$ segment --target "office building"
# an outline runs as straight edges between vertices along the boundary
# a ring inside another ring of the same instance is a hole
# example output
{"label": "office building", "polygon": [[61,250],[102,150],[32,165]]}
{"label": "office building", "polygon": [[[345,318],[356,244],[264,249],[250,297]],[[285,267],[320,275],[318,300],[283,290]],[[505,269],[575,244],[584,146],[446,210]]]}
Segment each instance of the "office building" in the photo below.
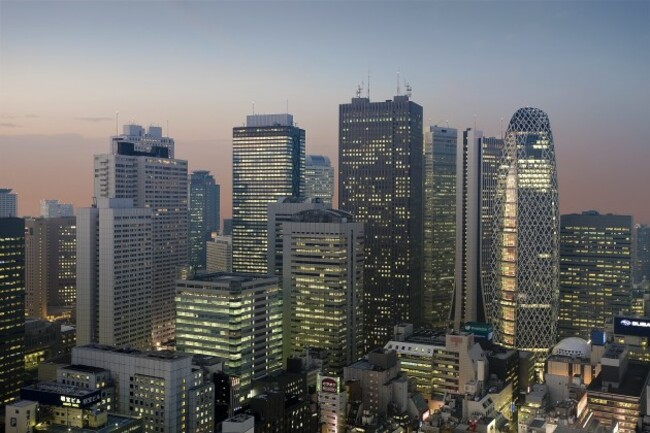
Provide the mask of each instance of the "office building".
{"label": "office building", "polygon": [[206,272],[232,272],[232,236],[221,235],[223,236],[216,236],[212,239],[206,242]]}
{"label": "office building", "polygon": [[650,282],[650,226],[643,224],[637,224],[634,228],[634,278],[633,282],[638,284],[645,280]]}
{"label": "office building", "polygon": [[354,222],[353,216],[347,212],[329,209],[314,209],[300,212],[292,217],[292,221],[283,223],[282,232],[284,253],[283,280],[285,333],[286,357],[300,355],[310,348],[321,348],[329,351],[329,368],[340,375],[344,367],[363,356],[363,313],[362,308],[364,236],[363,224]]}
{"label": "office building", "polygon": [[305,131],[294,125],[292,114],[275,114],[273,115],[255,115],[247,116],[246,126],[233,128],[233,234],[233,270],[239,272],[267,273],[267,206],[282,197],[302,197],[304,190],[305,143]]}
{"label": "office building", "polygon": [[79,346],[92,343],[150,349],[152,339],[152,302],[154,262],[153,241],[153,221],[152,208],[134,208],[132,199],[99,198],[96,207],[78,209],[77,222],[77,322]]}
{"label": "office building", "polygon": [[355,97],[350,103],[339,106],[339,208],[354,215],[356,221],[365,225],[364,299],[365,335],[368,349],[383,346],[391,337],[394,324],[405,322],[414,322],[419,324],[422,320],[423,228],[423,172],[422,107],[403,95],[384,102],[370,102],[369,98]]}
{"label": "office building", "polygon": [[74,215],[74,209],[72,204],[61,203],[57,200],[53,199],[44,199],[40,201],[40,216],[43,218],[50,218],[69,217]]}
{"label": "office building", "polygon": [[193,171],[190,177],[189,204],[189,238],[188,242],[189,258],[189,264],[192,269],[206,269],[206,247],[205,242],[210,240],[211,234],[220,230],[220,186],[216,184],[214,178],[209,171]]}
{"label": "office building", "polygon": [[283,277],[283,230],[282,232],[283,223],[291,221],[294,215],[305,210],[318,209],[328,209],[332,207],[325,203],[319,198],[308,197],[304,198],[296,197],[284,197],[268,205],[267,242],[267,273],[278,277],[280,282]]}
{"label": "office building", "polygon": [[0,411],[4,411],[4,406],[17,398],[22,385],[24,372],[25,300],[25,282],[24,278],[25,254],[24,220],[20,218],[9,217],[0,219],[0,365]]}
{"label": "office building", "polygon": [[500,160],[494,210],[494,240],[491,260],[492,276],[484,294],[488,320],[493,324],[496,342],[506,347],[535,353],[539,364],[555,343],[558,308],[559,282],[559,228],[558,195],[554,144],[548,116],[539,109],[527,107],[518,110],[512,117],[505,136],[502,156]]}
{"label": "office building", "polygon": [[232,236],[232,218],[227,218],[223,220],[223,227],[222,234],[228,236]]}
{"label": "office building", "polygon": [[331,206],[334,193],[334,170],[331,164],[329,157],[318,155],[307,155],[305,162],[305,188],[304,197],[318,197]]}
{"label": "office building", "polygon": [[264,275],[220,273],[213,274],[197,274],[191,280],[177,280],[176,309],[176,350],[188,353],[215,356],[225,360],[224,372],[230,375],[239,377],[240,390],[242,398],[246,397],[253,381],[282,369],[283,362],[282,355],[283,336],[282,329],[282,294],[277,278]]}
{"label": "office building", "polygon": [[73,215],[65,217],[29,218],[25,220],[26,229],[25,236],[25,252],[26,256],[25,275],[26,314],[31,317],[45,320],[50,317],[70,316],[76,300],[76,219]]}
{"label": "office building", "polygon": [[142,417],[145,432],[181,433],[210,433],[214,431],[214,385],[206,379],[203,369],[192,364],[192,356],[184,353],[165,351],[140,351],[100,345],[87,345],[74,348],[72,352],[72,364],[103,369],[109,371],[116,390],[115,397],[114,411],[123,415]]}
{"label": "office building", "polygon": [[601,359],[602,369],[598,375],[591,382],[587,388],[587,402],[588,410],[584,417],[593,416],[604,428],[613,429],[618,423],[618,431],[622,433],[634,433],[638,431],[643,419],[643,415],[647,415],[648,407],[647,391],[650,384],[650,364],[629,360],[627,346],[613,343],[607,346]]}
{"label": "office building", "polygon": [[9,188],[0,188],[0,218],[15,217],[17,216],[17,194],[10,192],[13,190]]}
{"label": "office building", "polygon": [[453,303],[456,233],[456,199],[457,129],[447,127],[431,126],[424,136],[425,144],[425,182],[424,259],[424,291],[423,295],[424,309],[424,322],[427,326],[446,327],[451,319],[451,307]]}
{"label": "office building", "polygon": [[452,317],[455,330],[460,330],[466,322],[485,322],[485,310],[483,298],[485,276],[489,273],[489,255],[492,244],[492,225],[494,219],[492,209],[494,201],[498,164],[503,141],[493,137],[484,137],[481,131],[469,128],[463,131],[462,141],[457,152],[456,169],[456,251],[455,264],[454,299],[452,309]]}
{"label": "office building", "polygon": [[614,316],[628,314],[631,305],[632,249],[632,217],[623,215],[601,214],[595,211],[587,211],[580,214],[561,215],[560,234],[560,303],[558,323],[559,338],[577,336],[589,340],[593,329],[603,330],[612,323]]}
{"label": "office building", "polygon": [[[173,159],[174,147],[173,139],[160,136],[160,128],[151,127],[146,135],[138,125],[125,125],[125,135],[112,137],[111,142],[112,154],[95,155],[95,181],[94,198],[132,198],[134,208],[148,208],[152,211],[153,251],[153,285],[151,302],[152,310],[152,342],[157,346],[161,346],[173,339],[174,314],[173,303],[176,277],[187,268],[188,258],[187,246],[188,240],[188,184],[187,161]],[[143,133],[138,135],[134,131]]]}

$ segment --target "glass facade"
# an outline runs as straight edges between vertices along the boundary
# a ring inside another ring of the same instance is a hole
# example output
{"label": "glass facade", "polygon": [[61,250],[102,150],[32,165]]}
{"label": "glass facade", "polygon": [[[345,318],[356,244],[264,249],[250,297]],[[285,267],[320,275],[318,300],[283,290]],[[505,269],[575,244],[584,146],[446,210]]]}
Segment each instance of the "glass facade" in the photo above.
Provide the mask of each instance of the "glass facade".
{"label": "glass facade", "polygon": [[365,223],[364,312],[366,329],[367,349],[382,346],[392,337],[393,327],[396,323],[408,322],[420,324],[422,320],[423,222],[423,172],[423,152],[422,107],[409,100],[408,96],[395,96],[391,101],[371,103],[368,98],[353,98],[351,103],[339,105],[339,208],[353,214],[356,221]]}
{"label": "glass facade", "polygon": [[558,324],[559,338],[578,336],[588,340],[593,329],[603,330],[611,324],[614,316],[629,314],[631,303],[631,277],[632,217],[620,215],[602,215],[594,210],[580,214],[562,215],[561,220],[560,265],[560,306]]}
{"label": "glass facade", "polygon": [[299,197],[303,195],[304,187],[305,143],[305,131],[293,125],[293,117],[289,115],[261,115],[248,117],[246,127],[237,127],[233,129],[233,212],[232,232],[233,252],[233,271],[240,272],[267,273],[267,206],[283,197]]}
{"label": "glass facade", "polygon": [[334,193],[334,170],[328,157],[319,155],[307,155],[305,169],[305,197],[314,197],[319,198],[331,206]]}
{"label": "glass facade", "polygon": [[206,241],[210,240],[211,233],[219,231],[220,227],[220,186],[216,184],[213,176],[207,171],[195,171],[190,175],[189,206],[189,236],[188,241],[189,263],[192,269],[206,269]]}
{"label": "glass facade", "polygon": [[24,358],[25,344],[25,281],[24,277],[25,267],[25,251],[24,220],[20,218],[0,218],[0,298],[3,302],[0,302],[0,409],[4,412],[4,406],[18,398],[23,381],[25,362]]}
{"label": "glass facade", "polygon": [[503,152],[500,159],[494,207],[494,240],[491,259],[492,271],[485,295],[485,301],[488,318],[494,325],[496,341],[506,347],[546,354],[556,341],[559,286],[559,223],[556,166],[554,144],[548,116],[542,110],[528,107],[518,110],[512,117],[505,136]]}

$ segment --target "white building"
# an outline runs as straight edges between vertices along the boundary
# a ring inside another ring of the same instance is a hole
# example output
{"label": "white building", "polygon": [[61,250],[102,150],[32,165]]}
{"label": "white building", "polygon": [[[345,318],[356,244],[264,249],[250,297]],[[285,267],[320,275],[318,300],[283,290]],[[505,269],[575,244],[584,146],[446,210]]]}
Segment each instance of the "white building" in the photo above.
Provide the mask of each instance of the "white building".
{"label": "white building", "polygon": [[77,340],[80,345],[96,342],[102,344],[132,347],[146,349],[151,348],[151,329],[152,311],[151,304],[153,268],[152,259],[153,230],[152,210],[148,208],[134,208],[132,199],[99,199],[96,207],[79,209],[77,219]]}
{"label": "white building", "polygon": [[344,386],[341,385],[341,378],[333,376],[327,376],[319,373],[317,380],[318,401],[320,410],[320,419],[324,426],[324,433],[338,433],[344,431],[346,423],[346,407],[348,399],[348,393]]}
{"label": "white building", "polygon": [[232,236],[228,235],[215,236],[212,240],[206,242],[206,268],[207,272],[232,272]]}
{"label": "white building", "polygon": [[11,193],[12,189],[8,188],[0,188],[0,218],[11,217],[17,217],[17,196],[15,193]]}
{"label": "white building", "polygon": [[192,365],[192,356],[183,353],[166,351],[148,352],[96,345],[88,345],[74,348],[72,354],[72,364],[90,366],[110,370],[116,389],[116,411],[125,415],[142,417],[145,431],[163,433],[212,433],[214,429],[214,385],[205,380],[202,369]]}
{"label": "white building", "polygon": [[130,133],[121,136],[113,137],[111,141],[112,154],[95,155],[94,167],[95,173],[94,198],[131,198],[135,208],[151,208],[153,237],[152,251],[153,281],[151,302],[152,310],[152,339],[154,345],[159,346],[173,339],[174,314],[173,303],[176,277],[188,266],[188,184],[187,161],[173,159],[174,144],[172,139],[160,136],[160,128],[150,127],[148,134],[132,135],[133,130],[137,130],[137,125],[127,125],[124,130]]}

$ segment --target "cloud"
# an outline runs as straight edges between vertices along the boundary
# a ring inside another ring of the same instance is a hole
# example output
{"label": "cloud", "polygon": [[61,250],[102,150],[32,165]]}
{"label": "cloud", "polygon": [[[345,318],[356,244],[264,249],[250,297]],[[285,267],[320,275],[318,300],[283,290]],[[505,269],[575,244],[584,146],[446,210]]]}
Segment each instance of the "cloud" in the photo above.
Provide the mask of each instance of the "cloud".
{"label": "cloud", "polygon": [[14,128],[22,126],[14,123],[6,122],[2,122],[4,123],[0,123],[0,127],[3,127]]}
{"label": "cloud", "polygon": [[30,118],[34,118],[38,117],[37,115],[33,114],[13,114],[5,113],[0,115],[0,118],[9,119],[13,119]]}
{"label": "cloud", "polygon": [[76,117],[75,120],[78,120],[88,122],[99,122],[112,121],[113,119],[114,118],[106,117]]}

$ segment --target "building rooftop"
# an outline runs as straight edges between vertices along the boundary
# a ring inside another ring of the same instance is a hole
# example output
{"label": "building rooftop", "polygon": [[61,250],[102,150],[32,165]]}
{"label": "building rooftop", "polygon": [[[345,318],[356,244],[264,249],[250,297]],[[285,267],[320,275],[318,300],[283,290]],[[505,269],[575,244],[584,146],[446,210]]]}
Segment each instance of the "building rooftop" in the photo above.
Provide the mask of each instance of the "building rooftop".
{"label": "building rooftop", "polygon": [[136,357],[143,358],[155,359],[163,361],[172,361],[182,359],[191,358],[192,355],[181,352],[177,352],[165,350],[161,351],[144,351],[128,348],[96,344],[90,344],[82,346],[78,346],[74,349],[88,349],[108,352],[120,354],[125,354]]}
{"label": "building rooftop", "polygon": [[606,389],[603,389],[602,378],[602,372],[590,383],[587,389],[587,393],[596,393],[600,392],[605,393],[621,395],[632,397],[640,397],[647,383],[650,372],[650,364],[630,361],[618,389],[610,386]]}
{"label": "building rooftop", "polygon": [[34,391],[52,393],[81,398],[97,391],[94,389],[88,389],[60,383],[56,382],[40,382],[35,384],[29,385],[22,388],[23,391]]}
{"label": "building rooftop", "polygon": [[225,286],[229,286],[233,283],[245,283],[266,280],[273,280],[277,281],[276,277],[270,275],[260,274],[230,273],[226,272],[217,272],[215,273],[202,273],[194,275],[193,277],[187,280],[178,280],[179,283],[190,284],[193,282],[205,282],[221,284]]}
{"label": "building rooftop", "polygon": [[94,429],[92,428],[84,428],[72,427],[61,425],[55,425],[37,424],[34,429],[34,432],[53,433],[105,433],[129,431],[133,431],[133,430],[125,428],[131,425],[141,425],[141,420],[134,418],[112,414],[108,414],[107,424],[102,427]]}
{"label": "building rooftop", "polygon": [[106,372],[107,370],[100,368],[91,366],[76,364],[72,364],[67,366],[61,367],[61,369],[66,370],[71,370],[92,373],[97,373]]}

